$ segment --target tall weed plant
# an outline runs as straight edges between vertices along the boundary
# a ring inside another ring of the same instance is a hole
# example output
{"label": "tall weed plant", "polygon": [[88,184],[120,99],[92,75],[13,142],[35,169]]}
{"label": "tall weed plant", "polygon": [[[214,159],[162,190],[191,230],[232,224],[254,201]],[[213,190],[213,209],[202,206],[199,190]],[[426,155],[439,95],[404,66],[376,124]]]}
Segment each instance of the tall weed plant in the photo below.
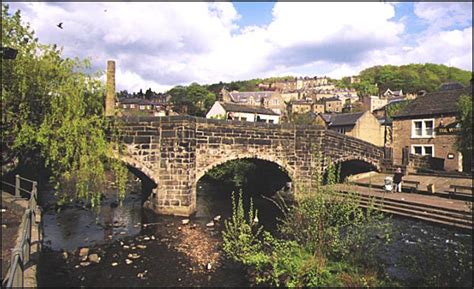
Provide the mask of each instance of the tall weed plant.
{"label": "tall weed plant", "polygon": [[[382,232],[389,233],[381,221],[382,217],[381,213],[373,207],[366,210],[362,209],[355,194],[343,197],[334,193],[333,186],[336,182],[340,169],[328,162],[327,186],[323,186],[319,168],[313,169],[312,188],[308,189],[300,186],[301,193],[294,204],[289,205],[282,199],[277,204],[284,214],[278,227],[280,238],[275,237],[252,222],[254,211],[252,206],[246,216],[243,206],[241,193],[238,200],[233,197],[233,214],[231,219],[225,222],[224,241],[224,250],[230,258],[247,266],[255,283],[273,286],[350,286],[364,287],[385,285],[384,281],[378,278],[380,272],[374,269],[375,261],[371,253],[376,246],[374,242],[374,234]],[[320,165],[321,161],[316,154],[313,164]]]}

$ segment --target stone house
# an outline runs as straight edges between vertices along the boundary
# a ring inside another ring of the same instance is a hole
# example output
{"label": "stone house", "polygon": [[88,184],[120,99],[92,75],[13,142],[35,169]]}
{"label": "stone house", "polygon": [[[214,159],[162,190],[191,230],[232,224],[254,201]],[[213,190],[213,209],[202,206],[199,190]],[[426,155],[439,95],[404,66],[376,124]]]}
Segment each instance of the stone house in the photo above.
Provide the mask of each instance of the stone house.
{"label": "stone house", "polygon": [[341,100],[339,98],[335,97],[330,97],[332,98],[327,98],[323,99],[323,100],[325,107],[325,109],[324,107],[326,113],[335,112],[337,113],[342,112],[343,104]]}
{"label": "stone house", "polygon": [[290,102],[291,112],[295,114],[302,114],[311,112],[316,113],[324,113],[324,103],[322,102],[316,102],[311,99],[295,99]]}
{"label": "stone house", "polygon": [[271,91],[255,92],[245,92],[233,91],[229,92],[224,89],[221,92],[219,100],[224,103],[233,103],[254,106],[262,106],[266,108],[270,109],[280,115],[284,114],[286,110],[286,105],[280,93]]}
{"label": "stone house", "polygon": [[122,115],[145,115],[162,116],[175,114],[172,112],[172,108],[168,100],[166,103],[162,103],[162,100],[156,101],[140,98],[119,98],[115,105]]}
{"label": "stone house", "polygon": [[393,134],[393,155],[395,165],[403,165],[403,149],[412,154],[423,156],[429,156],[433,158],[438,158],[445,161],[442,167],[447,171],[463,171],[463,155],[456,149],[457,132],[459,129],[456,119],[458,112],[457,104],[458,100],[461,95],[472,95],[472,83],[471,87],[465,88],[461,86],[444,85],[438,91],[419,96],[411,102],[400,112],[393,116],[392,128]]}
{"label": "stone house", "polygon": [[213,118],[231,120],[236,120],[252,122],[262,122],[273,123],[277,124],[280,120],[280,115],[272,110],[258,105],[249,105],[233,103],[227,103],[216,101],[210,109],[206,115],[206,118]]}
{"label": "stone house", "polygon": [[374,96],[365,96],[367,97],[362,97],[362,107],[366,110],[373,112],[386,106],[388,102],[388,98],[384,97]]}
{"label": "stone house", "polygon": [[385,133],[384,128],[380,123],[377,118],[367,111],[363,112],[347,113],[318,114],[316,122],[325,124],[326,128],[350,136],[364,140],[377,146],[383,146],[384,144]]}

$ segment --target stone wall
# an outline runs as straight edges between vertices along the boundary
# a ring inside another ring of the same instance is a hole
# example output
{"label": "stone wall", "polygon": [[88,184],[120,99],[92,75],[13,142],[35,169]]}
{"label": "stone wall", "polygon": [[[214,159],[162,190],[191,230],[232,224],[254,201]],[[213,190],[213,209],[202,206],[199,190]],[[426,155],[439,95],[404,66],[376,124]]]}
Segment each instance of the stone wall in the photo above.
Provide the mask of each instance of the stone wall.
{"label": "stone wall", "polygon": [[[329,157],[335,162],[357,159],[368,162],[379,169],[383,153],[382,149],[366,142],[315,126],[298,126],[287,124],[274,124],[216,120],[186,116],[173,116],[171,117],[125,117],[114,120],[121,133],[123,153],[116,155],[128,164],[140,170],[158,185],[147,204],[151,208],[161,214],[190,215],[196,211],[196,183],[208,170],[227,161],[244,158],[255,158],[273,162],[284,168],[293,182],[311,188],[311,176],[314,170],[323,170],[328,162],[324,162],[319,166],[315,162],[313,149],[319,147],[323,155]],[[295,194],[301,193],[296,189]]]}
{"label": "stone wall", "polygon": [[[393,128],[393,145],[392,143],[394,161],[395,165],[402,165],[402,148],[407,147],[411,150],[411,145],[433,145],[434,149],[434,157],[444,159],[444,170],[449,171],[455,171],[460,169],[460,165],[459,154],[455,145],[457,136],[455,134],[449,135],[436,135],[430,138],[412,138],[411,134],[412,126],[412,119],[394,119],[392,124]],[[435,122],[435,128],[441,127],[441,121],[446,126],[456,121],[455,116],[446,116],[433,118]],[[448,157],[451,153],[455,157],[451,159]]]}

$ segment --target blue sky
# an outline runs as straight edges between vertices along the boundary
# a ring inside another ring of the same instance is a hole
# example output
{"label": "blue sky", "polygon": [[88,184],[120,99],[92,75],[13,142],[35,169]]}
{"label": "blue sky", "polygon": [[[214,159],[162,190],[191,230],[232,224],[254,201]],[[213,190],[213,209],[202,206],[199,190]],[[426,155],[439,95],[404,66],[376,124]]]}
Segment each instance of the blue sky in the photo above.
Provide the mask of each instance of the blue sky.
{"label": "blue sky", "polygon": [[263,25],[267,25],[271,22],[272,18],[272,10],[276,2],[233,2],[235,8],[242,17],[236,22],[241,26],[246,26],[255,25],[259,26]]}
{"label": "blue sky", "polygon": [[[472,71],[472,2],[431,3],[427,2],[401,2],[397,3],[377,2],[344,3],[314,2],[297,3],[289,2],[205,2],[187,3],[143,2],[139,3],[123,2],[24,2],[11,2],[11,10],[20,9],[24,20],[30,23],[41,43],[54,43],[64,48],[64,57],[90,58],[94,69],[103,71],[107,60],[114,59],[117,63],[117,88],[133,91],[150,87],[156,91],[164,91],[176,85],[185,85],[195,82],[206,84],[228,81],[288,75],[299,76],[328,76],[336,78],[356,74],[370,66],[388,64],[397,65],[428,62],[449,65]],[[55,25],[63,21],[62,31]]]}

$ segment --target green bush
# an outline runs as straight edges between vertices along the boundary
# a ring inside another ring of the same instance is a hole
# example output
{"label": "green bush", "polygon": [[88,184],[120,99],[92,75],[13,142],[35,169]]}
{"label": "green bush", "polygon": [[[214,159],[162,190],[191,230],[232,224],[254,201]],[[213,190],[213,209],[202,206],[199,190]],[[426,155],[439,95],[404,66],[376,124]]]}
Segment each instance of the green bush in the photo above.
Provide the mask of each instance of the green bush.
{"label": "green bush", "polygon": [[[283,211],[284,215],[278,228],[281,238],[276,238],[253,222],[254,210],[251,205],[246,219],[241,193],[237,201],[232,195],[233,209],[232,219],[225,221],[224,242],[224,250],[231,259],[244,265],[250,270],[254,283],[272,286],[353,286],[362,287],[383,285],[384,281],[379,279],[377,270],[373,269],[376,262],[371,253],[378,245],[373,239],[374,234],[389,234],[382,221],[382,216],[380,212],[372,209],[365,210],[358,206],[358,201],[354,194],[347,197],[337,197],[329,187],[319,187],[318,192],[307,192],[291,206],[284,202],[278,205]],[[330,166],[330,170],[336,170],[335,166]]]}

